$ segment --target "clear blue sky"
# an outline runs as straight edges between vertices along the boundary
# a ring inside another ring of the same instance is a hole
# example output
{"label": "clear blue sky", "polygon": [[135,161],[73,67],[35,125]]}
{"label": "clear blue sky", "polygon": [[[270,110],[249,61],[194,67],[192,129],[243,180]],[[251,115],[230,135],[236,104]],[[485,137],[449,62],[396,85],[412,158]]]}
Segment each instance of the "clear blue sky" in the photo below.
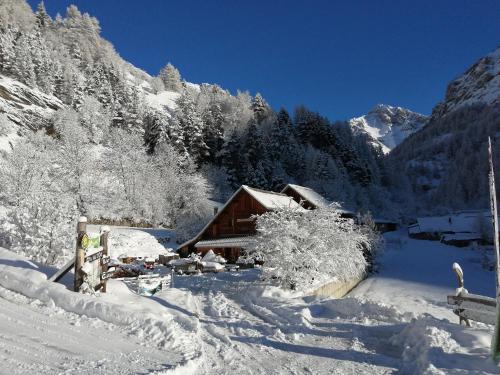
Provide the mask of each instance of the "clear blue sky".
{"label": "clear blue sky", "polygon": [[[238,89],[260,92],[275,109],[282,105],[291,110],[300,103],[333,119],[345,119],[365,113],[378,102],[401,106],[426,114],[443,98],[447,83],[500,43],[500,0],[394,0],[390,1],[266,0],[241,1],[237,0],[44,0],[50,15],[64,14],[67,6],[72,3],[99,19],[104,37],[112,42],[122,57],[151,74],[156,74],[167,61],[173,62],[187,81],[216,83],[234,92]],[[39,0],[28,0],[35,7]]]}

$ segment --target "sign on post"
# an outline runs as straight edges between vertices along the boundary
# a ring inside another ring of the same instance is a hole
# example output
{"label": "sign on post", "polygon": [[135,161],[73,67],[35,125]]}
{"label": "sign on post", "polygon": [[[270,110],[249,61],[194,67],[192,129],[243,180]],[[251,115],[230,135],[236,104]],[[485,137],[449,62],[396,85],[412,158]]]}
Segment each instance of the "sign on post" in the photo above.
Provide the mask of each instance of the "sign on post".
{"label": "sign on post", "polygon": [[106,280],[111,277],[113,271],[107,269],[110,259],[108,255],[108,242],[109,226],[102,227],[100,236],[90,238],[86,231],[87,218],[80,217],[77,228],[77,242],[75,260],[75,275],[74,290],[78,292],[84,292],[93,293],[98,290],[106,292]]}

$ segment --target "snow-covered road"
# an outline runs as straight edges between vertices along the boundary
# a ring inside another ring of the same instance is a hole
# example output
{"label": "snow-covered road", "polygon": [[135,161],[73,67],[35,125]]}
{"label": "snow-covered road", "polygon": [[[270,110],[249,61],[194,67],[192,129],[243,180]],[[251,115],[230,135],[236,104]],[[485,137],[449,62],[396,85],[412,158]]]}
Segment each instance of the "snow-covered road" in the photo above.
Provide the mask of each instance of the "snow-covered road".
{"label": "snow-covered road", "polygon": [[489,343],[492,327],[477,323],[471,328],[461,327],[445,303],[446,294],[453,292],[455,287],[451,264],[458,260],[464,268],[467,286],[471,292],[492,293],[493,273],[482,269],[476,251],[454,248],[435,242],[410,240],[402,233],[386,234],[387,251],[380,259],[380,272],[365,281],[346,298],[339,300],[314,297],[295,298],[279,289],[259,284],[259,270],[175,277],[175,286],[149,298],[136,295],[120,281],[111,281],[106,295],[97,298],[75,294],[56,284],[46,282],[44,274],[31,263],[4,250],[0,250],[0,359],[0,373],[39,374],[67,373],[84,374],[130,374],[152,372],[186,374],[381,374],[391,373],[418,374],[437,374],[500,373],[499,369],[489,359]]}

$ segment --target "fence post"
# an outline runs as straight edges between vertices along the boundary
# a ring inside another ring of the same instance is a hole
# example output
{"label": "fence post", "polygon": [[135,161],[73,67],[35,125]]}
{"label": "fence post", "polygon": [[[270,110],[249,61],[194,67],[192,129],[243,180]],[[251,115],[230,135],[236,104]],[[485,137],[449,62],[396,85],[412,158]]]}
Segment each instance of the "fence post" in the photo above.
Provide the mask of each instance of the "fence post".
{"label": "fence post", "polygon": [[108,271],[108,263],[104,264],[103,260],[105,258],[104,257],[108,256],[108,238],[110,230],[111,229],[107,226],[102,226],[101,229],[100,241],[100,245],[103,249],[103,256],[101,259],[101,292],[106,292],[107,280],[107,279],[102,280],[102,275],[103,273]]}
{"label": "fence post", "polygon": [[81,270],[85,260],[85,249],[88,245],[88,238],[86,232],[87,218],[83,216],[79,218],[77,226],[77,238],[75,258],[74,281],[74,291],[78,293],[83,282],[83,276]]}

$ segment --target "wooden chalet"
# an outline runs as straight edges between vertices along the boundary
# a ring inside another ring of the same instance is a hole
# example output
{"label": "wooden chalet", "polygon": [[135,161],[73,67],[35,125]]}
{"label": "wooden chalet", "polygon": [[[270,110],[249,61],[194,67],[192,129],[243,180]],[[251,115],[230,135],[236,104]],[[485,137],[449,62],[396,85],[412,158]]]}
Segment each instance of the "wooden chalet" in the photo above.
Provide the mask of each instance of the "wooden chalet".
{"label": "wooden chalet", "polygon": [[185,257],[193,252],[205,254],[211,249],[217,254],[222,256],[230,263],[236,262],[244,250],[253,240],[252,236],[256,234],[255,215],[260,215],[279,208],[290,207],[299,210],[305,210],[291,197],[284,194],[257,189],[242,185],[216,214],[210,222],[195,237],[179,246],[178,251],[181,256]]}
{"label": "wooden chalet", "polygon": [[[280,192],[291,197],[298,203],[306,209],[316,209],[322,207],[326,207],[332,203],[311,188],[293,184],[287,184],[285,188]],[[356,219],[356,214],[355,212],[339,208],[340,213],[342,217]]]}

